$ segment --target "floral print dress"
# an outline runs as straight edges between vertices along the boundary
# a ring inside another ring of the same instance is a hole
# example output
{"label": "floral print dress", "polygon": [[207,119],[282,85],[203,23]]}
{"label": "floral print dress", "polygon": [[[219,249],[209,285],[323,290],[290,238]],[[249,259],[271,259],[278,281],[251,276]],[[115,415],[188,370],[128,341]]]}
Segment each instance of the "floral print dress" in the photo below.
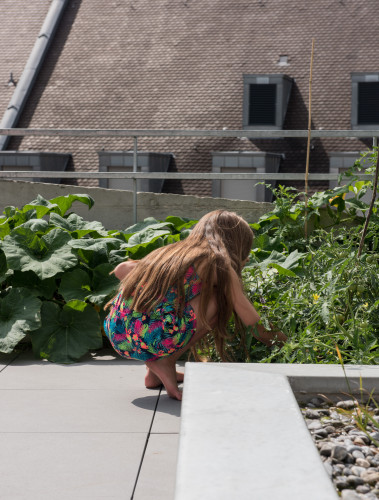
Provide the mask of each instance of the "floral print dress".
{"label": "floral print dress", "polygon": [[189,302],[201,292],[201,281],[192,265],[187,271],[184,277],[185,305],[183,315],[179,317],[176,313],[175,308],[178,291],[176,286],[171,287],[160,303],[149,313],[141,313],[131,309],[132,297],[123,301],[121,292],[117,295],[112,303],[109,313],[104,322],[104,330],[116,352],[125,358],[143,360],[155,360],[163,356],[169,355],[182,348],[190,341],[196,330],[196,316]]}

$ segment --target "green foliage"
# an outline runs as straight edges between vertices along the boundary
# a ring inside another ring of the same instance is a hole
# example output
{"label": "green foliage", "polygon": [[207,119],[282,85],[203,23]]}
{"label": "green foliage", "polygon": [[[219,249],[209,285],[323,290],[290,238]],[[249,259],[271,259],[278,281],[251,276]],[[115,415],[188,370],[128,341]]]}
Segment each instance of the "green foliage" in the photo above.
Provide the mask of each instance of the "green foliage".
{"label": "green foliage", "polygon": [[[378,255],[371,260],[366,252],[359,261],[356,256],[357,247],[355,243],[357,234],[357,229],[342,232],[318,230],[308,242],[308,251],[290,276],[273,268],[266,271],[258,266],[248,266],[244,272],[245,284],[248,289],[248,295],[267,324],[273,323],[288,336],[289,340],[280,350],[275,348],[271,351],[266,351],[264,356],[259,355],[259,361],[323,363],[338,363],[335,345],[338,345],[345,360],[350,363],[379,364],[379,266]],[[255,359],[254,348],[250,355]]]}
{"label": "green foliage", "polygon": [[111,272],[116,265],[128,258],[139,259],[154,249],[184,238],[196,221],[170,216],[164,223],[150,218],[123,231],[117,230],[106,231],[100,222],[89,222],[74,213],[66,213],[75,201],[86,204],[90,209],[93,205],[93,199],[86,195],[69,195],[47,200],[40,196],[20,209],[15,207],[6,207],[0,222],[0,352],[11,353],[27,335],[36,356],[60,363],[73,363],[89,351],[102,347],[102,325],[104,318],[104,306],[117,291],[120,282]]}
{"label": "green foliage", "polygon": [[[379,364],[379,201],[375,203],[361,257],[357,257],[359,244],[368,204],[363,202],[362,198],[368,188],[372,188],[372,175],[377,154],[377,150],[364,155],[347,174],[347,185],[312,195],[308,202],[308,210],[298,194],[291,188],[280,187],[273,190],[276,197],[274,209],[252,226],[256,233],[250,261],[243,274],[246,292],[260,314],[264,325],[270,329],[270,325],[286,334],[289,340],[281,349],[275,347],[270,350],[254,339],[249,331],[247,338],[247,351],[241,349],[239,339],[235,339],[233,324],[229,326],[234,338],[230,346],[237,361],[295,363],[338,363],[336,344],[346,363]],[[365,161],[367,180],[358,182],[354,172],[361,169]],[[310,223],[310,231],[307,239],[304,232],[305,217]],[[213,351],[213,360],[218,358]]]}
{"label": "green foliage", "polygon": [[[260,314],[266,328],[274,327],[286,333],[289,340],[282,348],[276,347],[269,349],[254,339],[251,331],[247,331],[246,348],[242,348],[231,319],[230,326],[231,340],[228,347],[237,361],[304,363],[337,363],[336,345],[347,363],[379,364],[379,202],[375,203],[361,257],[357,258],[360,236],[368,206],[363,200],[363,195],[372,185],[372,176],[377,150],[364,155],[346,175],[347,185],[311,195],[306,209],[302,196],[293,189],[280,186],[273,190],[275,196],[274,209],[251,226],[256,235],[248,264],[242,274],[246,292]],[[11,352],[25,337],[31,342],[35,355],[55,362],[70,363],[77,361],[87,352],[102,346],[101,328],[105,313],[103,307],[117,291],[119,282],[111,272],[116,265],[129,258],[140,259],[155,249],[187,237],[196,221],[172,216],[163,221],[149,218],[124,230],[105,230],[101,223],[86,221],[75,213],[68,213],[74,202],[85,203],[90,209],[94,202],[88,195],[67,195],[48,200],[40,197],[21,208],[7,207],[0,219],[0,352]],[[354,174],[365,166],[368,180],[358,181]],[[211,345],[209,356],[216,361],[215,348]],[[303,231],[306,219],[308,223],[308,235]]]}

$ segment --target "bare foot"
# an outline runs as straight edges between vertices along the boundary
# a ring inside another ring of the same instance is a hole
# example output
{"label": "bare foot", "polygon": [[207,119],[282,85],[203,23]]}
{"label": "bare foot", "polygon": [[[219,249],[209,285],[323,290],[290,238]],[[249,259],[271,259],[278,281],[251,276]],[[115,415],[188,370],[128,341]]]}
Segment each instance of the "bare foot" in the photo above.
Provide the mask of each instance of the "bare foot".
{"label": "bare foot", "polygon": [[[145,387],[151,389],[159,388],[162,384],[162,382],[158,376],[152,372],[152,371],[148,366],[147,368],[147,372],[145,378]],[[184,378],[184,373],[178,372],[176,372],[176,379],[178,383],[179,383],[183,382]]]}
{"label": "bare foot", "polygon": [[148,367],[148,371],[151,371],[157,378],[157,379],[161,380],[167,392],[170,397],[178,400],[182,400],[182,394],[177,385],[175,364],[168,359],[162,358],[155,361],[147,361],[146,366]]}
{"label": "bare foot", "polygon": [[145,387],[149,389],[153,389],[158,388],[162,385],[162,382],[158,376],[153,373],[151,369],[147,367],[147,371],[145,377]]}
{"label": "bare foot", "polygon": [[176,371],[176,379],[178,383],[182,383],[184,380],[184,373]]}

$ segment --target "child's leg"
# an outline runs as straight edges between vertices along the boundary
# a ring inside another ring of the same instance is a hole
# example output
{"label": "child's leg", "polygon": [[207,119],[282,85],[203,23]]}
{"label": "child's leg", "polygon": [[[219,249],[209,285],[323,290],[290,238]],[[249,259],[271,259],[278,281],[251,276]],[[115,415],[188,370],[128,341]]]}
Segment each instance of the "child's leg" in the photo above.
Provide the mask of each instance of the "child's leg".
{"label": "child's leg", "polygon": [[[172,355],[163,357],[154,361],[147,361],[146,364],[149,372],[151,372],[162,382],[166,389],[169,396],[175,399],[182,400],[182,395],[178,388],[177,381],[176,363],[180,356],[195,344],[208,333],[209,329],[198,320],[197,321],[197,326],[196,331],[189,343],[184,347],[173,354]],[[211,325],[215,322],[217,311],[216,301],[214,297],[210,301],[206,317],[207,322]],[[196,296],[190,303],[194,310],[196,317],[198,318],[200,296]]]}

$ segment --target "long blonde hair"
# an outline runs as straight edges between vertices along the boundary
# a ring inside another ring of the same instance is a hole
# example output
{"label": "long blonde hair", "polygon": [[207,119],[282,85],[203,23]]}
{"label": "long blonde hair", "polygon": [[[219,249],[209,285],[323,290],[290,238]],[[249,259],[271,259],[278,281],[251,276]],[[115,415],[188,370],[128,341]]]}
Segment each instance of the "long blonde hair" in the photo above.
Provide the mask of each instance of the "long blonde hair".
{"label": "long blonde hair", "polygon": [[228,337],[227,324],[233,314],[230,267],[234,269],[240,278],[244,262],[248,257],[253,243],[253,233],[246,221],[235,213],[224,210],[216,210],[207,214],[200,219],[186,239],[155,250],[142,259],[128,275],[121,281],[120,290],[125,300],[133,296],[131,307],[140,312],[150,312],[172,286],[176,286],[178,291],[178,299],[175,305],[177,314],[181,315],[185,306],[184,283],[184,275],[190,266],[202,264],[202,288],[200,296],[199,318],[202,323],[211,330],[212,326],[206,322],[206,313],[211,297],[215,293],[217,308],[217,315],[216,324],[212,327],[217,351],[222,359],[226,359],[225,346],[225,341]]}

